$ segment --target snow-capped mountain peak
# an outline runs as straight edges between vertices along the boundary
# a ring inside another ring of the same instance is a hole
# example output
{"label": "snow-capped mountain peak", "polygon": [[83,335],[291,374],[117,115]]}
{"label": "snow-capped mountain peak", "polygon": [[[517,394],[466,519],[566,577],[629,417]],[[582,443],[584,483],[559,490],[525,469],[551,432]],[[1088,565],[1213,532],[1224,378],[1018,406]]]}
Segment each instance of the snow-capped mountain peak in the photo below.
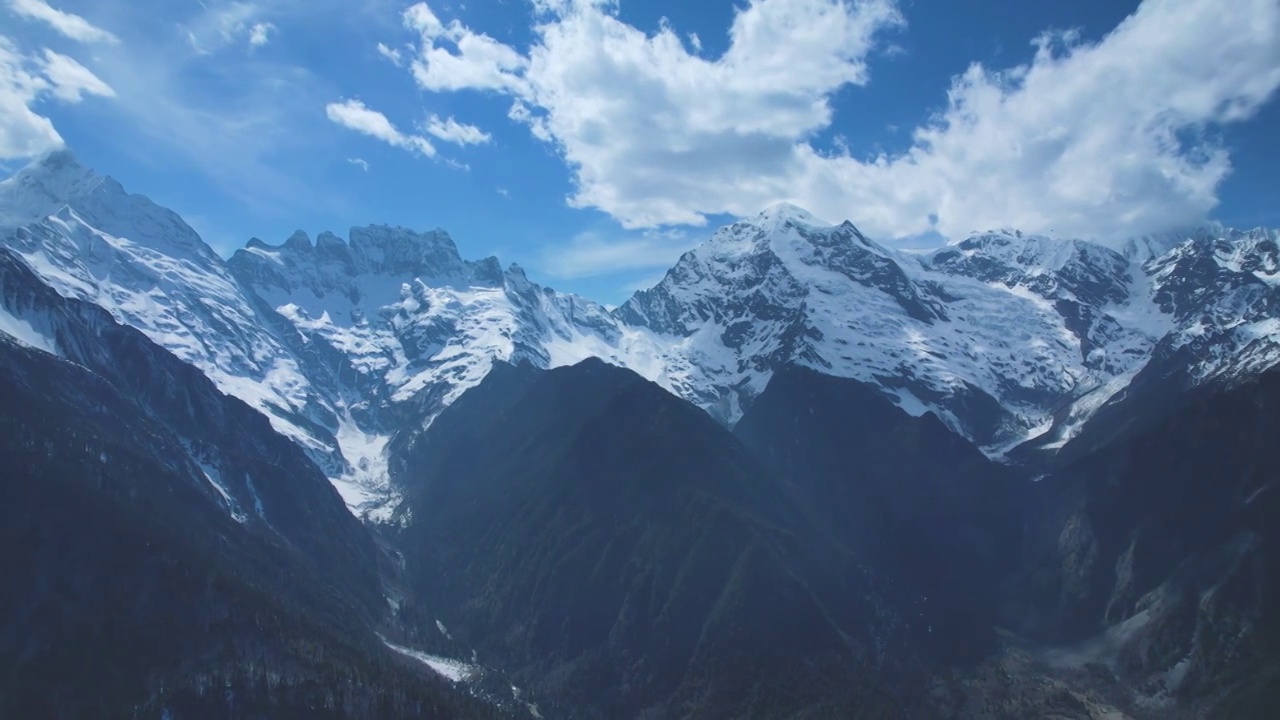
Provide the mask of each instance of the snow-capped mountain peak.
{"label": "snow-capped mountain peak", "polygon": [[756,215],[752,222],[762,228],[771,229],[789,223],[811,227],[829,227],[833,224],[820,219],[807,210],[789,202],[778,202],[765,208]]}
{"label": "snow-capped mountain peak", "polygon": [[49,152],[0,183],[0,225],[16,226],[39,220],[56,213],[70,202],[100,190],[115,195],[124,193],[117,183],[101,176],[82,165],[69,150],[61,149]]}
{"label": "snow-capped mountain peak", "polygon": [[980,234],[930,253],[907,253],[867,237],[848,221],[835,226],[785,202],[720,229],[704,244],[684,254],[657,286],[637,293],[613,313],[588,300],[539,286],[516,264],[504,268],[496,258],[465,261],[448,233],[374,225],[311,237],[301,230],[277,245],[254,238],[224,263],[177,215],[80,166],[69,153],[53,153],[0,184],[0,241],[60,294],[97,303],[268,416],[276,429],[304,447],[357,511],[382,516],[395,493],[389,482],[387,447],[396,433],[418,431],[501,360],[552,368],[595,357],[629,367],[732,425],[782,366],[799,365],[873,385],[913,415],[931,412],[994,455],[1037,435],[1060,444],[1155,360],[1190,383],[1257,372],[1280,359],[1280,250],[1275,232],[1207,228],[1133,242],[1120,251],[1089,242],[1002,231]]}
{"label": "snow-capped mountain peak", "polygon": [[76,217],[98,231],[119,238],[127,238],[136,246],[169,256],[209,263],[218,261],[217,255],[182,218],[172,211],[157,205],[144,195],[130,195],[114,178],[100,175],[82,165],[70,151],[63,149],[46,154],[0,183],[0,227],[18,227],[60,215],[66,222],[74,224]]}
{"label": "snow-capped mountain peak", "polygon": [[[719,230],[706,244],[686,254],[656,287],[638,293],[614,313],[621,321],[673,339],[689,367],[671,386],[731,423],[762,388],[775,368],[790,362],[877,385],[912,413],[932,412],[994,454],[1044,432],[1065,439],[1148,364],[1163,342],[1168,344],[1190,309],[1221,305],[1214,328],[1242,325],[1247,317],[1275,317],[1279,312],[1267,309],[1274,275],[1274,234],[1208,229],[1133,242],[1125,252],[1083,240],[1030,235],[1014,230],[983,233],[926,254],[906,253],[868,239],[852,225],[803,222],[804,212],[783,205]],[[1217,361],[1196,369],[1195,377],[1210,377],[1224,372]],[[1269,363],[1271,340],[1260,346],[1254,368]],[[1254,324],[1250,337],[1270,337]]]}

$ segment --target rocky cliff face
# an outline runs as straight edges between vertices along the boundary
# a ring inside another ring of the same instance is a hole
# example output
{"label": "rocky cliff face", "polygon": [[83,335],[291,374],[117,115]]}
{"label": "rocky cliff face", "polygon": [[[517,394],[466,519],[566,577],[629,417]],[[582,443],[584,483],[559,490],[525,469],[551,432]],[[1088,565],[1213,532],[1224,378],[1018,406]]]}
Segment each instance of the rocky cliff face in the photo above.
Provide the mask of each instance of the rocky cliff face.
{"label": "rocky cliff face", "polygon": [[1007,593],[1008,616],[1015,627],[1069,648],[1057,658],[1064,664],[1096,663],[1109,668],[1165,713],[1181,703],[1216,709],[1220,717],[1264,717],[1276,700],[1274,679],[1280,670],[1274,650],[1280,629],[1280,599],[1275,592],[1280,563],[1278,472],[1271,447],[1280,413],[1280,376],[1270,373],[1229,390],[1203,389],[1180,397],[1173,411],[1065,465],[1034,485],[1026,521],[1029,532],[1025,567]]}

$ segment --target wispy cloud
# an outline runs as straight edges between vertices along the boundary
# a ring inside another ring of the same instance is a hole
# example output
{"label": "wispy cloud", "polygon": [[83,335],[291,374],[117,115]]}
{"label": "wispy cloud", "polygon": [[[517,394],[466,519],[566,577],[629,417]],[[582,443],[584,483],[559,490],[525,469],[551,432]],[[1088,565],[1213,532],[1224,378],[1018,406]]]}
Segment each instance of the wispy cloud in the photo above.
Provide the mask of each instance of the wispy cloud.
{"label": "wispy cloud", "polygon": [[326,109],[327,117],[333,122],[396,147],[420,153],[428,157],[433,157],[437,154],[434,146],[425,138],[417,135],[405,133],[396,128],[385,115],[366,106],[358,98],[327,104]]}
{"label": "wispy cloud", "polygon": [[380,41],[376,46],[378,54],[392,63],[397,66],[402,66],[404,61],[400,50],[390,47]]}
{"label": "wispy cloud", "polygon": [[76,41],[90,43],[94,42],[113,43],[119,42],[118,37],[110,32],[95,26],[80,16],[57,9],[42,0],[8,0],[9,7],[16,14],[27,19],[43,22],[65,36]]}
{"label": "wispy cloud", "polygon": [[276,31],[276,27],[273,23],[267,22],[256,22],[250,29],[248,42],[250,46],[255,48],[265,46],[270,40],[270,35]]}
{"label": "wispy cloud", "polygon": [[460,123],[451,117],[443,120],[433,114],[425,125],[425,129],[427,133],[441,140],[461,145],[482,144],[490,142],[491,136],[472,125]]}
{"label": "wispy cloud", "polygon": [[115,97],[115,91],[92,72],[74,59],[45,48],[42,63],[44,74],[52,84],[51,93],[57,98],[70,103],[80,102],[84,94],[106,97]]}
{"label": "wispy cloud", "polygon": [[670,267],[680,255],[697,244],[697,240],[685,232],[670,230],[635,233],[617,237],[597,232],[585,232],[576,236],[568,243],[547,249],[541,257],[540,268],[551,276],[563,279],[572,279]]}
{"label": "wispy cloud", "polygon": [[[93,70],[113,88],[117,98],[94,131],[100,142],[110,142],[143,166],[179,168],[208,180],[212,186],[253,212],[274,217],[296,214],[302,208],[333,207],[345,200],[299,175],[289,163],[315,142],[317,132],[325,127],[315,110],[331,92],[324,79],[282,55],[250,52],[249,37],[253,23],[276,17],[284,6],[274,1],[268,8],[208,0],[203,4],[165,3],[165,13],[139,3],[112,4],[112,28],[118,28],[123,42],[95,50]],[[193,46],[188,32],[200,39]]]}
{"label": "wispy cloud", "polygon": [[262,19],[267,11],[260,3],[235,0],[229,2],[211,0],[207,3],[201,3],[202,11],[185,21],[182,26],[189,44],[198,53],[209,54],[229,46],[240,45],[251,49],[263,46],[269,42],[271,33],[276,32],[276,26],[271,22]]}
{"label": "wispy cloud", "polygon": [[363,171],[368,172],[370,168],[369,163],[361,158],[356,157],[352,158],[348,158],[347,162],[350,164],[359,168]]}

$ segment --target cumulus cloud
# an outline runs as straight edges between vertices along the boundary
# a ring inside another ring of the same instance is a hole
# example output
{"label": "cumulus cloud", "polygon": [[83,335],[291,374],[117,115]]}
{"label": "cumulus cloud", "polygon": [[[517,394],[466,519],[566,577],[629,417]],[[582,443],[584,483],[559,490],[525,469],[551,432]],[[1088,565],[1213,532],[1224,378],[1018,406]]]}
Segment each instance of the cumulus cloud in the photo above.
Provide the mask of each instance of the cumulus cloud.
{"label": "cumulus cloud", "polygon": [[454,20],[446,24],[423,2],[411,7],[403,18],[421,42],[409,65],[418,84],[427,91],[484,90],[511,97],[510,117],[559,150],[576,181],[571,206],[599,208],[629,227],[704,223],[707,214],[747,215],[780,198],[792,198],[824,217],[852,219],[882,238],[936,233],[955,239],[973,230],[1002,226],[1107,239],[1201,220],[1216,206],[1218,186],[1231,170],[1228,153],[1214,138],[1215,128],[1251,117],[1280,87],[1280,4],[1272,0],[1237,0],[1226,5],[1195,0],[1145,0],[1135,13],[1095,44],[1064,32],[1035,38],[1036,51],[1029,63],[1001,69],[975,64],[954,78],[941,110],[914,130],[906,152],[868,156],[837,146],[835,153],[816,150],[811,139],[837,122],[831,102],[837,91],[869,81],[868,58],[884,45],[885,33],[904,24],[894,0],[751,0],[734,14],[726,52],[707,58],[666,24],[650,35],[622,22],[605,0],[534,0],[539,15],[531,48],[522,53]]}
{"label": "cumulus cloud", "polygon": [[862,162],[852,157],[824,158],[808,147],[798,147],[798,188],[823,213],[860,214],[879,232],[899,236],[936,230],[949,238],[999,225],[1109,240],[1203,220],[1216,205],[1218,186],[1231,170],[1227,150],[1212,138],[1213,128],[1250,118],[1280,87],[1280,4],[1270,0],[1241,0],[1225,6],[1188,0],[1149,0],[1098,44],[1082,44],[1074,34],[1046,34],[1036,40],[1037,50],[1030,63],[998,72],[976,64],[953,81],[945,111],[914,133],[914,146],[905,155]]}
{"label": "cumulus cloud", "polygon": [[113,97],[114,91],[90,71],[69,57],[45,49],[41,56],[26,56],[7,38],[0,36],[0,160],[28,158],[63,145],[63,141],[50,119],[32,109],[33,104],[44,96],[70,103],[79,102],[85,94]]}
{"label": "cumulus cloud", "polygon": [[459,123],[452,117],[442,120],[433,114],[424,127],[428,134],[441,140],[461,145],[482,144],[489,142],[492,137],[473,125]]}
{"label": "cumulus cloud", "polygon": [[8,0],[9,7],[16,14],[27,19],[39,21],[47,24],[58,32],[71,39],[81,42],[95,42],[116,43],[119,39],[112,33],[95,26],[81,16],[56,9],[42,0]]}
{"label": "cumulus cloud", "polygon": [[405,25],[419,34],[421,43],[418,56],[409,64],[416,80],[423,88],[434,91],[468,89],[485,89],[524,92],[524,84],[519,75],[528,61],[515,50],[482,33],[475,32],[463,26],[456,20],[445,26],[426,3],[417,3],[404,12]]}
{"label": "cumulus cloud", "polygon": [[341,102],[331,103],[326,106],[327,117],[335,123],[397,147],[419,153],[428,157],[433,157],[437,154],[434,146],[425,138],[417,135],[405,133],[396,128],[384,114],[367,107],[359,100],[346,100]]}

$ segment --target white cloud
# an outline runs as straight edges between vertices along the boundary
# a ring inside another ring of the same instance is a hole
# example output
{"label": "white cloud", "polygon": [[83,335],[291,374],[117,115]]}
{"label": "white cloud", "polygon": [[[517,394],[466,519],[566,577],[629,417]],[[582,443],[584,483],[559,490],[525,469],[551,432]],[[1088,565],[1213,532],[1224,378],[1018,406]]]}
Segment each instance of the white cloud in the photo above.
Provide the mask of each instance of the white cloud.
{"label": "white cloud", "polygon": [[892,0],[756,0],[737,13],[730,31],[731,47],[721,58],[707,59],[689,53],[681,36],[666,25],[651,37],[619,20],[604,3],[565,0],[541,4],[547,19],[536,27],[537,40],[526,57],[507,47],[487,53],[448,53],[439,47],[439,38],[457,39],[458,45],[478,34],[454,21],[446,28],[423,3],[406,12],[406,24],[420,31],[424,42],[412,64],[418,84],[429,91],[465,87],[503,91],[514,97],[510,117],[528,125],[535,136],[554,142],[575,172],[578,188],[570,204],[603,209],[629,226],[703,222],[703,213],[727,211],[722,199],[708,205],[707,185],[726,195],[753,189],[724,186],[725,179],[755,184],[784,170],[797,140],[829,125],[832,113],[827,96],[846,84],[866,82],[866,60],[878,32],[902,22]]}
{"label": "white cloud", "polygon": [[459,123],[452,117],[442,120],[433,114],[426,124],[424,129],[429,134],[441,140],[461,145],[478,144],[490,142],[491,136],[473,125]]}
{"label": "white cloud", "polygon": [[9,6],[13,12],[25,18],[44,22],[60,33],[71,39],[82,42],[96,42],[115,43],[119,40],[113,33],[94,26],[81,16],[62,11],[52,7],[42,0],[8,0]]}
{"label": "white cloud", "polygon": [[398,67],[403,66],[403,56],[399,49],[392,48],[383,43],[379,42],[376,46],[377,53]]}
{"label": "white cloud", "polygon": [[602,209],[629,227],[703,223],[707,214],[747,215],[780,198],[794,198],[821,216],[853,219],[876,236],[907,237],[935,231],[952,238],[997,225],[1107,239],[1200,220],[1216,206],[1218,187],[1231,168],[1227,151],[1214,141],[1214,128],[1251,117],[1280,85],[1280,4],[1273,0],[1235,0],[1228,4],[1189,0],[1147,0],[1115,30],[1094,44],[1063,34],[1042,37],[1032,61],[1000,71],[976,64],[955,78],[942,110],[915,130],[906,153],[866,157],[845,151],[821,152],[810,143],[836,121],[830,100],[839,90],[868,82],[867,58],[879,48],[883,33],[903,23],[893,0],[751,0],[734,15],[727,49],[718,59],[692,54],[676,31],[664,25],[652,36],[623,23],[602,0],[535,0],[540,15],[532,47],[523,54],[455,21],[445,24],[422,2],[405,13],[405,24],[419,34],[421,44],[410,65],[419,86],[430,91],[473,89],[505,93],[513,102],[509,116],[558,149],[576,180],[570,205]]}
{"label": "white cloud", "polygon": [[62,139],[49,119],[34,112],[30,106],[37,96],[50,88],[48,81],[30,68],[28,61],[7,38],[0,36],[0,160],[6,160],[31,157],[61,145]]}
{"label": "white cloud", "polygon": [[270,34],[276,32],[276,27],[273,23],[267,22],[256,22],[250,29],[248,42],[251,47],[261,47],[267,44],[270,39]]}
{"label": "white cloud", "polygon": [[405,26],[419,33],[421,44],[419,56],[410,63],[412,73],[421,86],[430,90],[486,89],[491,90],[524,91],[524,84],[517,73],[524,69],[527,61],[515,50],[482,33],[475,33],[455,20],[446,27],[425,3],[417,3],[404,12]]}
{"label": "white cloud", "polygon": [[369,163],[363,159],[358,157],[356,158],[348,158],[347,162],[354,166],[355,166],[366,172],[370,169]]}
{"label": "white cloud", "polygon": [[50,119],[32,109],[32,105],[45,96],[68,103],[80,102],[83,94],[114,96],[113,90],[90,71],[71,58],[46,49],[41,57],[26,56],[6,37],[0,35],[0,160],[29,158],[63,145],[63,140]]}
{"label": "white cloud", "polygon": [[902,236],[935,230],[952,239],[975,230],[1003,226],[1104,239],[1120,238],[1201,221],[1216,207],[1218,186],[1231,170],[1228,154],[1206,130],[1250,117],[1280,87],[1280,4],[1272,0],[1239,0],[1226,6],[1192,0],[1148,0],[1129,18],[1097,44],[1082,44],[1074,35],[1043,36],[1032,62],[997,73],[976,63],[953,82],[945,111],[914,133],[914,147],[904,155],[862,162],[851,157],[823,158],[806,146],[798,147],[797,186],[820,213],[858,217],[877,233]]}
{"label": "white cloud", "polygon": [[76,103],[82,99],[82,94],[98,95],[104,97],[115,97],[115,91],[89,70],[75,60],[45,48],[42,64],[44,74],[52,84],[51,93],[56,97],[67,102]]}
{"label": "white cloud", "polygon": [[436,156],[436,150],[427,139],[417,135],[404,133],[395,127],[384,114],[366,107],[361,100],[346,100],[338,103],[331,103],[326,106],[326,114],[331,121],[399,148],[417,152],[429,157]]}
{"label": "white cloud", "polygon": [[565,279],[597,276],[629,271],[661,269],[671,267],[682,253],[696,245],[697,241],[685,232],[671,230],[663,231],[652,230],[619,238],[605,236],[595,232],[585,232],[576,236],[567,244],[550,248],[542,256],[541,265],[543,270],[554,277]]}

